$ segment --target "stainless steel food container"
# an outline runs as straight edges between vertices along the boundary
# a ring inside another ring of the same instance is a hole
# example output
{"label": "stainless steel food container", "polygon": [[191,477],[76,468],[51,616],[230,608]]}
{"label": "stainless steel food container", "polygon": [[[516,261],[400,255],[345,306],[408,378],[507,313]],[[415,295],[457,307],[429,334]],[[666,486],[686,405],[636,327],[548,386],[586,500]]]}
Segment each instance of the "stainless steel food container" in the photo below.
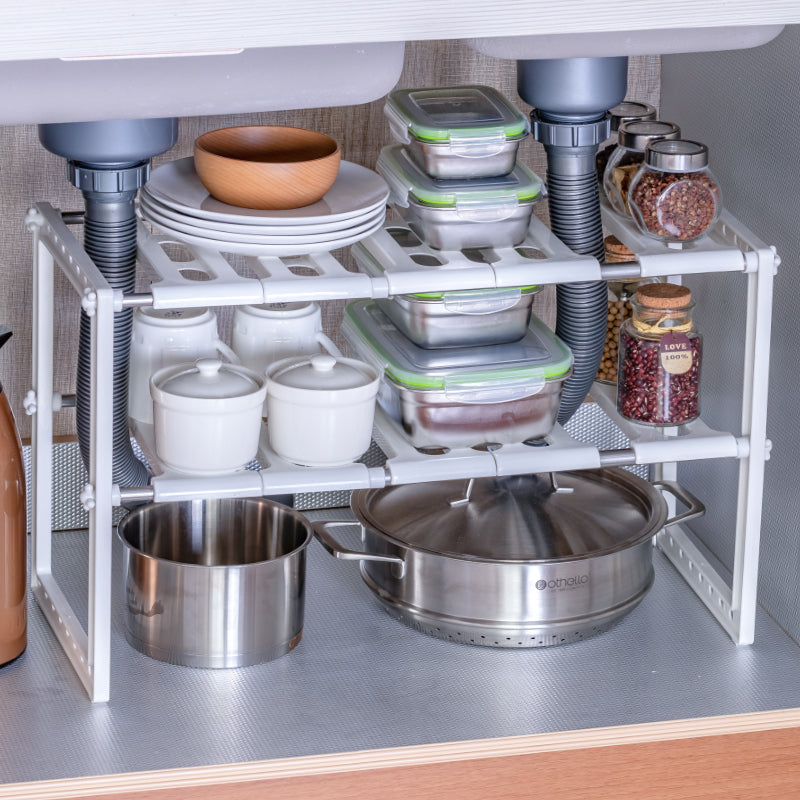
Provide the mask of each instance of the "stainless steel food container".
{"label": "stainless steel food container", "polygon": [[311,538],[311,528],[302,514],[267,498],[227,498],[143,505],[129,513],[117,526],[123,549],[125,635],[130,645],[146,655],[172,664],[211,668],[241,667],[275,659],[296,647],[303,631],[306,550]]}
{"label": "stainless steel food container", "polygon": [[[396,295],[389,298],[379,298],[376,302],[402,333],[418,346],[429,349],[500,344],[519,340],[526,334],[530,320],[534,296],[540,287],[536,286],[450,291],[431,293]],[[367,249],[358,243],[350,250],[360,270],[366,274],[376,277],[385,275],[385,269]]]}
{"label": "stainless steel food container", "polygon": [[470,208],[464,208],[425,205],[409,199],[407,206],[400,211],[410,228],[425,242],[433,248],[448,251],[487,247],[504,248],[517,246],[525,240],[535,204],[534,200],[516,203],[503,218],[485,219],[474,217]]}
{"label": "stainless steel food container", "polygon": [[497,90],[487,86],[466,85],[451,87],[394,90],[389,95],[384,108],[393,137],[406,146],[415,163],[430,176],[439,179],[467,179],[506,175],[514,169],[519,143],[529,134],[529,124],[526,115],[509,103]]}
{"label": "stainless steel food container", "polygon": [[[703,505],[675,483],[661,482],[652,485],[624,469],[608,469],[407,485],[353,492],[351,506],[359,523],[314,522],[314,534],[331,554],[342,559],[359,560],[364,581],[390,615],[427,634],[457,642],[507,648],[536,647],[572,642],[598,634],[619,621],[643,599],[653,582],[652,537],[662,528],[703,514]],[[334,526],[360,524],[362,533],[360,550],[345,548],[332,531]],[[689,507],[684,513],[668,519],[667,504],[657,486],[673,494]]]}
{"label": "stainless steel food container", "polygon": [[572,353],[539,319],[532,315],[525,336],[516,342],[476,347],[421,348],[408,339],[373,301],[356,301],[347,307],[341,330],[345,339],[358,356],[383,372],[377,403],[400,425],[413,446],[420,448],[459,448],[491,443],[510,443],[542,438],[552,430],[558,411],[563,383],[571,373]]}
{"label": "stainless steel food container", "polygon": [[414,233],[433,248],[451,251],[471,248],[516,246],[525,240],[535,203],[544,195],[542,180],[521,163],[507,176],[464,180],[435,180],[420,169],[404,146],[392,145],[382,149],[375,168],[386,180],[390,188],[390,203],[398,210]]}

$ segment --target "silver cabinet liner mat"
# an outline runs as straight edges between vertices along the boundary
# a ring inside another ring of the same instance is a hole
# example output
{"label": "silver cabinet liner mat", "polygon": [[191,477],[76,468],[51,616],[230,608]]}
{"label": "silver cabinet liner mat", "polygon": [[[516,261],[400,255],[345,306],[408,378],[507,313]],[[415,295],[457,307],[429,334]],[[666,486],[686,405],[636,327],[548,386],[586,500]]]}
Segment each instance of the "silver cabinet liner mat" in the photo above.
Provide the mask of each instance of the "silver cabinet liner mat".
{"label": "silver cabinet liner mat", "polygon": [[[528,650],[503,650],[458,644],[423,635],[388,617],[361,580],[356,563],[333,560],[315,541],[309,547],[304,638],[294,651],[273,662],[245,669],[213,671],[167,665],[139,654],[127,644],[121,632],[120,553],[115,541],[111,701],[107,704],[91,705],[36,604],[31,601],[28,650],[0,672],[0,780],[7,783],[218,764],[539,733],[800,707],[800,649],[762,612],[754,646],[736,647],[662,555],[656,552],[656,582],[642,604],[608,632],[575,644]],[[55,536],[53,568],[77,614],[86,619],[86,533],[68,532]],[[350,518],[348,510],[308,512],[313,517]]]}

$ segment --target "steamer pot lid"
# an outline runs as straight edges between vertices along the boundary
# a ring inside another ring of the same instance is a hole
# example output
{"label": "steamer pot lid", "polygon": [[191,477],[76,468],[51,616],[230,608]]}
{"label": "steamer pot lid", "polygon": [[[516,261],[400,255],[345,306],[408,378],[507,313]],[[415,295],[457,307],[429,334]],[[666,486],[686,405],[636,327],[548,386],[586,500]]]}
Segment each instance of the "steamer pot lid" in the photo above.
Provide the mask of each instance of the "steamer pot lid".
{"label": "steamer pot lid", "polygon": [[451,504],[465,497],[468,482],[460,480],[396,486],[378,490],[362,490],[353,493],[352,507],[362,524],[403,546],[430,553],[472,560],[512,561],[556,561],[602,555],[626,548],[655,534],[667,518],[666,504],[658,491],[642,479],[625,470],[606,469],[556,473],[556,482],[562,491],[555,492],[549,473],[475,479],[467,504]]}

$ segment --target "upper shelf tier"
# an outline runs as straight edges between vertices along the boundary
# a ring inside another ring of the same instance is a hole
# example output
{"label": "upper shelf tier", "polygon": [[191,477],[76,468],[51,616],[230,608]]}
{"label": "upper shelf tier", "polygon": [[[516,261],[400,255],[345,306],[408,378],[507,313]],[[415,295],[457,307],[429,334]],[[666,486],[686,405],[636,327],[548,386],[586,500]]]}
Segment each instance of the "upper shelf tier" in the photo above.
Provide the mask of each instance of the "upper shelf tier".
{"label": "upper shelf tier", "polygon": [[[601,266],[593,257],[575,255],[534,216],[525,243],[515,248],[455,252],[435,251],[415,239],[402,236],[403,223],[388,221],[382,231],[359,242],[357,246],[385,266],[384,274],[371,276],[346,270],[330,253],[289,257],[239,256],[230,260],[221,252],[184,243],[171,236],[150,230],[143,222],[139,227],[139,259],[158,275],[150,287],[153,305],[158,308],[254,304],[266,302],[370,298],[423,292],[522,286],[611,279],[723,272],[755,272],[765,254],[773,262],[774,252],[725,211],[709,236],[693,245],[675,249],[636,233],[628,223],[609,212],[605,216],[606,226],[638,256],[636,262]],[[254,277],[244,277],[237,265],[243,261]],[[169,255],[174,246],[180,247],[180,260],[173,260]]]}

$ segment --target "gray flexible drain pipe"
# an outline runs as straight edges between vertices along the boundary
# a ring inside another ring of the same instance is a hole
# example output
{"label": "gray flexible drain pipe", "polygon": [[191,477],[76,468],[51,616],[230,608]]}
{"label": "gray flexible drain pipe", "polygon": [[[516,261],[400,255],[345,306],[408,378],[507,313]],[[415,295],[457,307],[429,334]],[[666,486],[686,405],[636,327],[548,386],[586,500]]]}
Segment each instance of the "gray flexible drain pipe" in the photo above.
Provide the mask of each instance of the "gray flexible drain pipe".
{"label": "gray flexible drain pipe", "polygon": [[[84,248],[112,287],[126,293],[135,292],[136,256],[136,220],[134,203],[137,191],[149,178],[149,158],[165,151],[174,145],[177,137],[177,120],[171,119],[119,120],[82,123],[47,124],[39,126],[40,142],[49,150],[68,159],[70,181],[84,193],[85,209]],[[134,454],[130,439],[127,403],[132,310],[127,308],[114,316],[113,386],[113,454],[112,481],[122,487],[148,485],[150,478],[147,468]],[[90,345],[91,327],[89,318],[81,311],[76,394],[76,420],[79,445],[85,466],[89,467],[91,376]]]}
{"label": "gray flexible drain pipe", "polygon": [[[533,107],[532,122],[534,137],[544,145],[548,162],[546,178],[552,231],[574,252],[604,261],[603,236],[595,162],[598,145],[609,137],[610,127],[607,111],[623,100],[627,86],[627,57],[613,58],[584,58],[519,61],[517,65],[518,91],[521,97]],[[561,402],[557,419],[561,425],[568,421],[589,393],[602,359],[607,327],[607,287],[604,281],[557,284],[557,312],[556,333],[572,350],[574,358],[573,375],[563,384]]]}

